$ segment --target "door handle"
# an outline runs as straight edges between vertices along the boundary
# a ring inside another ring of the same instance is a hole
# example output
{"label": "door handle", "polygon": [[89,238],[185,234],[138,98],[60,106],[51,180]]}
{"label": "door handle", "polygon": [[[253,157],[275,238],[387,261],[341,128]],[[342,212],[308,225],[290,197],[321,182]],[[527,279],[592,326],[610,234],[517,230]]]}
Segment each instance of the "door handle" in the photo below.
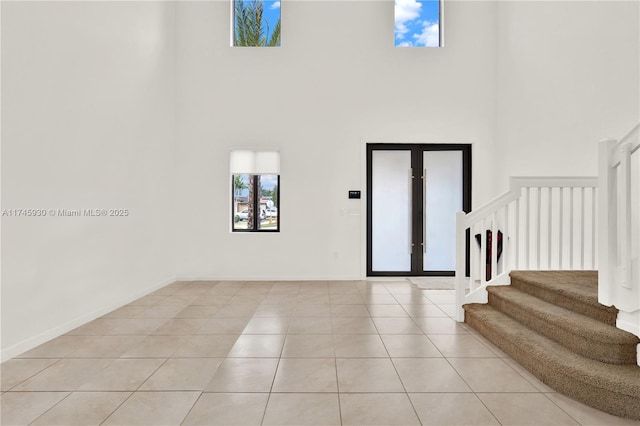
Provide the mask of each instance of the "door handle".
{"label": "door handle", "polygon": [[[412,222],[413,204],[412,192],[413,184],[414,179],[413,168],[409,168],[409,192],[408,190],[409,196],[409,224],[413,223]],[[409,248],[409,255],[413,255],[414,242],[411,242]],[[413,239],[412,234],[411,227],[409,231],[410,232],[409,237],[410,241]]]}
{"label": "door handle", "polygon": [[423,230],[422,240],[423,254],[427,253],[426,252],[427,242],[427,170],[428,169],[424,168],[422,177],[423,183]]}

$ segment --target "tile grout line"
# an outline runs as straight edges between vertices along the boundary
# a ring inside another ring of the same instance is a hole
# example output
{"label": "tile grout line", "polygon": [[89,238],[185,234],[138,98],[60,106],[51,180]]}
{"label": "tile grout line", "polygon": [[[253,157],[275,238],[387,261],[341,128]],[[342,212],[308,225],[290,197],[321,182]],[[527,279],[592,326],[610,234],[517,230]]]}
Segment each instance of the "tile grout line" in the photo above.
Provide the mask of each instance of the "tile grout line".
{"label": "tile grout line", "polygon": [[548,397],[547,393],[543,392],[540,392],[545,398],[557,407],[564,413],[576,422],[577,424],[582,425],[582,424],[578,419],[573,416],[568,412],[565,410],[552,399]]}
{"label": "tile grout line", "polygon": [[[273,389],[282,357],[282,355],[288,334],[285,334],[282,343],[282,348],[281,346],[278,359],[269,391],[260,423],[260,425],[263,425],[265,420],[267,411],[273,390]],[[250,319],[256,318],[255,316]]]}
{"label": "tile grout line", "polygon": [[497,417],[493,412],[477,394],[472,388],[472,392],[475,397],[485,408],[496,421],[499,425],[503,425],[503,424]]}
{"label": "tile grout line", "polygon": [[[341,395],[338,372],[337,359],[335,351],[335,343],[334,346],[334,365],[335,369],[336,387],[337,393],[338,405],[340,424],[343,425],[342,405],[341,404]],[[333,333],[332,335],[332,342],[333,340]]]}
{"label": "tile grout line", "polygon": [[[386,344],[380,335],[377,326],[375,327],[378,331],[378,335],[387,353],[389,359],[399,380],[404,391],[404,394],[411,406],[414,414],[420,425],[424,425],[411,399],[404,383],[390,354]],[[400,304],[401,309],[406,312]],[[375,321],[374,324],[375,326]]]}
{"label": "tile grout line", "polygon": [[114,415],[114,413],[120,409],[134,394],[136,392],[131,392],[125,399],[112,410],[110,414],[105,417],[100,423],[100,425],[103,425],[108,419]]}
{"label": "tile grout line", "polygon": [[185,421],[189,416],[193,410],[204,394],[204,390],[200,392],[200,393],[183,418],[180,422],[180,425],[183,425]]}
{"label": "tile grout line", "polygon": [[73,392],[74,391],[69,391],[66,396],[47,409],[32,421],[28,424],[30,425],[34,423],[48,412],[58,405],[63,401],[67,399]]}
{"label": "tile grout line", "polygon": [[[494,413],[489,408],[484,402],[477,394],[482,392],[476,392],[455,367],[450,362],[448,357],[443,357],[449,365],[456,373],[460,378],[468,387],[473,395],[478,399],[491,415],[498,423],[498,424],[502,425],[502,424]],[[488,357],[485,359],[495,359],[495,357]],[[467,357],[463,359],[468,359]]]}
{"label": "tile grout line", "polygon": [[[13,389],[18,386],[37,375],[41,373],[50,367],[54,366],[56,364],[64,358],[19,358],[22,359],[57,359],[49,365],[37,371],[36,372],[17,383],[10,388],[6,390],[3,390],[2,393],[10,392]],[[1,374],[0,377],[1,379]]]}

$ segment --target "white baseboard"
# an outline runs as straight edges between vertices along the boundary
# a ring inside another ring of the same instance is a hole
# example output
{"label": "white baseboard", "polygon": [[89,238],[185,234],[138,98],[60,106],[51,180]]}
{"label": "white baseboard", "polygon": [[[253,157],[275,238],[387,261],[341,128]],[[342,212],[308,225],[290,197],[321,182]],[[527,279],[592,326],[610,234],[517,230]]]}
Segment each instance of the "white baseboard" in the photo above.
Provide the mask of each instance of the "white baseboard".
{"label": "white baseboard", "polygon": [[356,275],[332,276],[321,275],[317,276],[311,276],[307,275],[303,276],[267,276],[263,275],[249,276],[216,276],[194,275],[181,275],[176,278],[177,281],[357,281],[367,279]]}
{"label": "white baseboard", "polygon": [[24,340],[0,351],[0,363],[17,356],[46,342],[70,331],[95,319],[150,293],[151,293],[177,280],[173,276],[165,279],[160,282],[120,300],[120,301],[86,314],[80,317],[54,327],[42,333]]}

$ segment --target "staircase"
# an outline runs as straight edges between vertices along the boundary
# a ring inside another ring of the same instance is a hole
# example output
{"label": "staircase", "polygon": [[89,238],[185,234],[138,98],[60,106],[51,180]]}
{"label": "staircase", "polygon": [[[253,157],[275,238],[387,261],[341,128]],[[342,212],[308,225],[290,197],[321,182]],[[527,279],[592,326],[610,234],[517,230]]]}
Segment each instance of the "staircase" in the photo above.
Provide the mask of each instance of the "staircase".
{"label": "staircase", "polygon": [[513,271],[509,273],[511,286],[487,286],[488,304],[470,303],[464,305],[465,322],[526,368],[548,386],[588,405],[617,416],[640,420],[640,368],[637,364],[637,350],[640,339],[636,336],[615,327],[618,309],[598,304],[598,271]]}

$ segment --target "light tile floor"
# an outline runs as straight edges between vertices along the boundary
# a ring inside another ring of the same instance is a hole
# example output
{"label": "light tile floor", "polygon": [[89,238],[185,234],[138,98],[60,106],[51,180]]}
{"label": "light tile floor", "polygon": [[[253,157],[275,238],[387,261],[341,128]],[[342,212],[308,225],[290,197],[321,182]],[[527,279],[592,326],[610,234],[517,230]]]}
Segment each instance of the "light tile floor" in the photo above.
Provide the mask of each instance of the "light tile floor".
{"label": "light tile floor", "polygon": [[553,392],[493,345],[463,324],[453,322],[453,290],[421,290],[406,281],[375,281],[309,282],[176,282],[2,364],[1,425],[24,425],[248,425],[496,425],[500,424],[561,425],[621,425],[640,424],[605,414]]}

